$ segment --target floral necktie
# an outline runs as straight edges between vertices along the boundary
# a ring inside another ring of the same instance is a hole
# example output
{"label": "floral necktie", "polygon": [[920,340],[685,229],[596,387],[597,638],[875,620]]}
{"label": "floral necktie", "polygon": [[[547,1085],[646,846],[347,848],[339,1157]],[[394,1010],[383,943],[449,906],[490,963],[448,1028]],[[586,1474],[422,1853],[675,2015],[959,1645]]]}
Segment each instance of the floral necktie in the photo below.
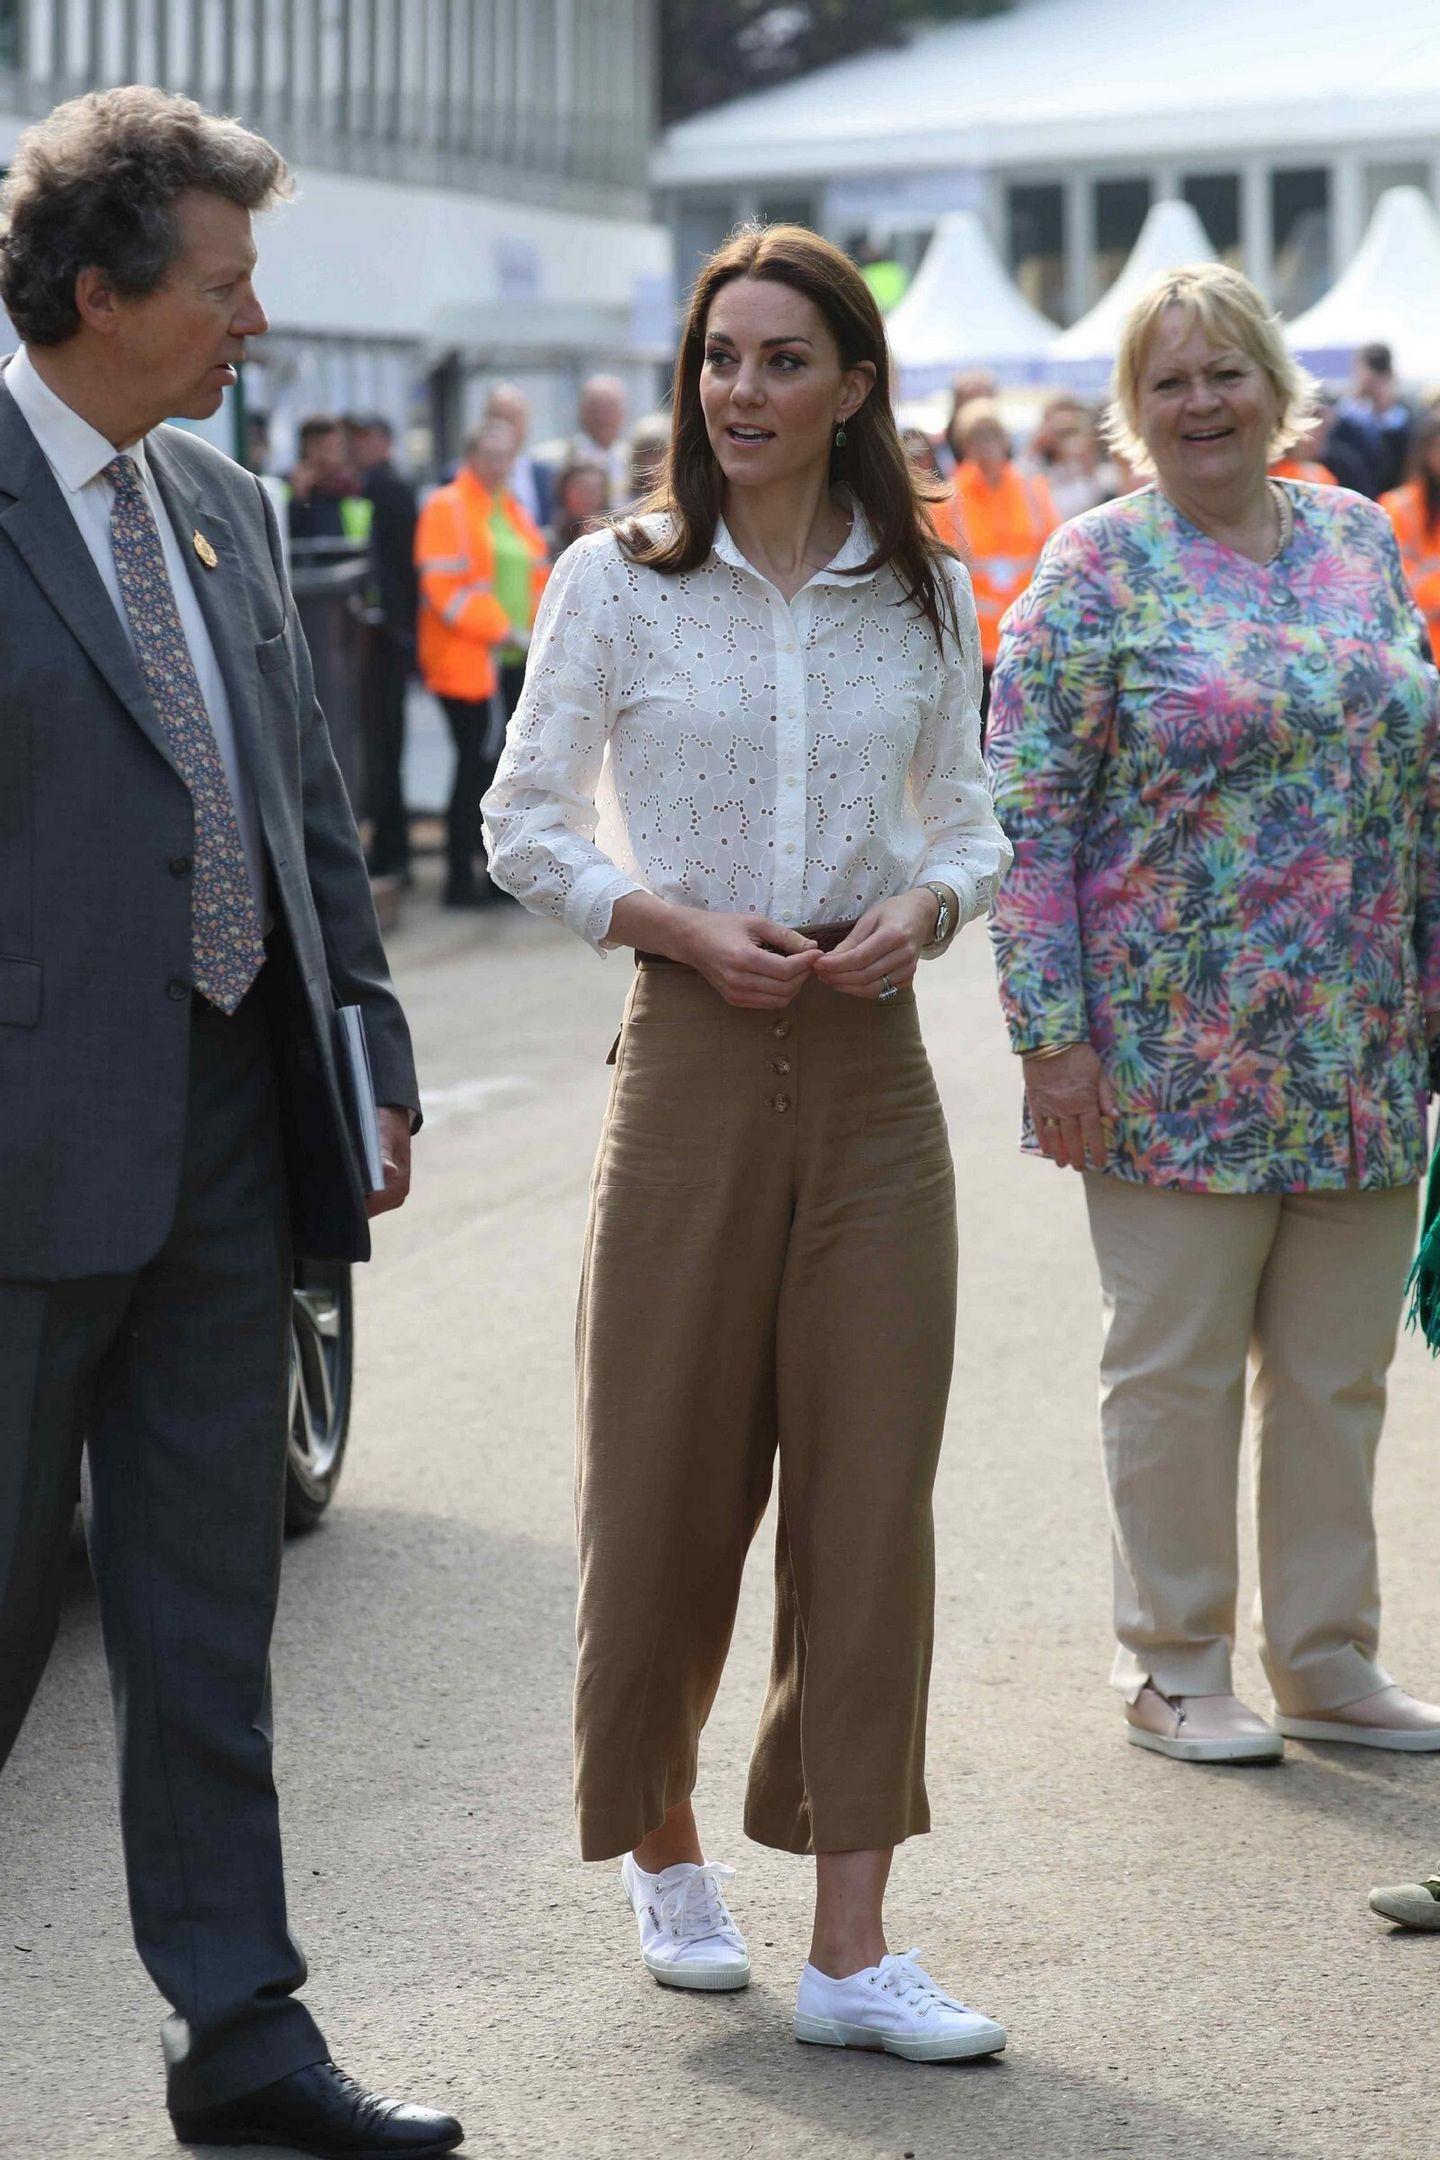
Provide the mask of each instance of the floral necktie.
{"label": "floral necktie", "polygon": [[115,490],[110,522],[113,557],[141,671],[179,772],[192,797],[195,839],[191,926],[194,989],[224,1013],[234,1013],[266,958],[257,923],[252,890],[229,784],[183,630],[155,519],[134,460],[122,454],[103,470]]}

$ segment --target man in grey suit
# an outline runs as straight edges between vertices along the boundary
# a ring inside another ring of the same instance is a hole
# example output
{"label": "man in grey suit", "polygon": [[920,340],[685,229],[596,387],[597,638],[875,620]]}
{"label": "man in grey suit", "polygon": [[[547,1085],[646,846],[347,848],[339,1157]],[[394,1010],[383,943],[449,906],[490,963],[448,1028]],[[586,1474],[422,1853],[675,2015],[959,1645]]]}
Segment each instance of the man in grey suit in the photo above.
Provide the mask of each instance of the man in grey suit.
{"label": "man in grey suit", "polygon": [[[306,1968],[288,1929],[271,1755],[268,1656],[280,1568],[291,1254],[367,1258],[367,1217],[404,1201],[418,1097],[407,1029],[387,975],[358,840],[315,696],[269,500],[250,474],[165,418],[213,415],[264,315],[254,292],[251,216],[288,190],[284,161],[257,135],[156,90],[129,88],[73,100],[23,137],[0,195],[0,295],[24,343],[0,379],[0,1764],[14,1743],[53,1642],[81,1449],[88,1439],[93,1497],[90,1537],[118,1727],[123,1842],[137,1947],[172,2011],[164,2026],[169,2108],[182,2141],[282,2144],[320,2155],[440,2155],[463,2136],[449,2115],[371,2096],[339,2071],[298,1993]],[[359,1006],[378,1100],[386,1187],[367,1193],[337,1057],[336,1006]]]}

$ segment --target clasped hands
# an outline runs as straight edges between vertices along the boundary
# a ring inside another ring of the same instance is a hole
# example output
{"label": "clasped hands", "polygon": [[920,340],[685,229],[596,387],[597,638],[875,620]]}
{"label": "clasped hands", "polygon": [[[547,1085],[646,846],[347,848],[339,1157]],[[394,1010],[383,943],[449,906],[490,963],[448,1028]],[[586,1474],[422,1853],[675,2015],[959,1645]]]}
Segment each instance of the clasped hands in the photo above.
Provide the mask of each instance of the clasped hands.
{"label": "clasped hands", "polygon": [[746,1009],[775,1010],[789,1006],[811,975],[841,994],[875,1002],[887,980],[897,990],[913,981],[921,953],[935,933],[936,896],[925,887],[881,901],[865,912],[844,940],[828,953],[799,932],[760,916],[684,910],[670,941],[670,955],[698,971],[728,1004]]}

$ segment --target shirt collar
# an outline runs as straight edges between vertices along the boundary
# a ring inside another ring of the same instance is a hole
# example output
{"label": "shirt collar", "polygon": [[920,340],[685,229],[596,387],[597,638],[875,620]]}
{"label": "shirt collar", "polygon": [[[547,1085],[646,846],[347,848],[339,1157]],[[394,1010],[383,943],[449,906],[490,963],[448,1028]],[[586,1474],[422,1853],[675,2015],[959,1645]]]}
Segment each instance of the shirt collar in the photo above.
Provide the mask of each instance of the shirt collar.
{"label": "shirt collar", "polygon": [[[61,485],[70,493],[79,493],[117,457],[115,446],[55,393],[42,379],[22,344],[5,369],[4,380]],[[139,467],[142,479],[148,476],[143,440],[131,445],[127,453]]]}
{"label": "shirt collar", "polygon": [[[816,572],[802,590],[825,584],[856,584],[875,574],[872,570],[859,579],[854,574],[856,567],[873,554],[875,546],[873,533],[857,501],[851,496],[845,496],[852,515],[851,530],[835,555],[823,570]],[[754,576],[761,575],[742,553],[721,516],[717,521],[712,552],[721,560]]]}

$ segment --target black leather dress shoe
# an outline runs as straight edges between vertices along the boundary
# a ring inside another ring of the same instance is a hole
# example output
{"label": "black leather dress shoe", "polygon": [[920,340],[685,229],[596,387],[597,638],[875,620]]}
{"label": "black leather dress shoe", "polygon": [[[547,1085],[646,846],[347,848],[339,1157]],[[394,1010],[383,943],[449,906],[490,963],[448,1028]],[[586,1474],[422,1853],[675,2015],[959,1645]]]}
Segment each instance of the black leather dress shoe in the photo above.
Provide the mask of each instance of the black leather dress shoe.
{"label": "black leather dress shoe", "polygon": [[218,2107],[171,2115],[176,2137],[184,2144],[260,2145],[284,2148],[324,2160],[436,2160],[461,2144],[464,2133],[457,2119],[434,2110],[367,2094],[353,2079],[329,2062],[308,2066],[266,2087]]}

